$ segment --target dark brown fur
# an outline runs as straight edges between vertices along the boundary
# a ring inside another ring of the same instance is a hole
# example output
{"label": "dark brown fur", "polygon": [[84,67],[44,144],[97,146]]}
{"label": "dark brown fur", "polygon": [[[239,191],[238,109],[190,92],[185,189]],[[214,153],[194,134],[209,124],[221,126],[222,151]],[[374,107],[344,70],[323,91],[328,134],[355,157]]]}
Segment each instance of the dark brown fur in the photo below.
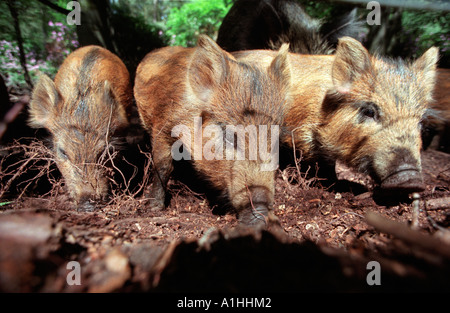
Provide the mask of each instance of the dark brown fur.
{"label": "dark brown fur", "polygon": [[[449,153],[450,153],[450,69],[439,68],[437,72],[436,86],[434,94],[434,100],[431,106],[434,110],[434,114],[429,114],[423,123],[423,130],[422,137],[424,140],[425,148],[431,144],[433,148]],[[432,144],[433,137],[437,135],[435,140]]]}
{"label": "dark brown fur", "polygon": [[97,200],[104,198],[108,191],[106,173],[102,160],[107,158],[106,152],[114,142],[113,136],[116,131],[129,125],[127,115],[131,107],[132,93],[128,71],[120,59],[109,51],[97,46],[89,46],[78,49],[70,54],[61,66],[53,82],[48,76],[42,74],[33,92],[32,100],[30,104],[30,125],[37,128],[47,128],[52,135],[56,162],[64,178],[71,197],[78,203],[92,199]]}
{"label": "dark brown fur", "polygon": [[[399,60],[391,60],[370,56],[366,49],[357,41],[348,37],[340,38],[335,56],[314,56],[290,54],[293,77],[292,104],[288,109],[286,124],[292,132],[296,148],[302,151],[302,156],[307,159],[325,158],[333,161],[338,159],[362,172],[368,173],[379,182],[384,189],[410,192],[423,189],[421,171],[420,152],[421,146],[420,125],[432,100],[432,93],[435,82],[435,66],[438,56],[438,48],[431,48],[419,59],[412,64]],[[268,63],[275,53],[268,51],[250,51],[234,53],[236,58],[245,62]]]}
{"label": "dark brown fur", "polygon": [[330,54],[334,52],[339,38],[345,36],[356,37],[363,30],[362,25],[357,19],[355,10],[343,16],[338,16],[327,22],[310,17],[303,9],[297,0],[237,0],[224,19],[219,30],[217,44],[227,51],[235,51],[257,49],[267,49],[278,50],[283,43],[289,43],[289,50],[295,53],[312,54]]}
{"label": "dark brown fur", "polygon": [[[287,59],[287,46],[275,58],[267,70],[262,70],[237,61],[229,54],[219,48],[212,40],[205,36],[201,36],[197,48],[168,47],[148,54],[138,67],[135,84],[134,93],[141,118],[144,125],[150,133],[152,140],[152,152],[155,169],[151,194],[153,208],[160,208],[164,207],[166,185],[173,168],[172,148],[180,139],[192,158],[195,169],[215,188],[228,198],[230,203],[238,212],[242,221],[249,224],[259,223],[272,207],[274,192],[274,171],[261,171],[261,166],[265,161],[260,159],[250,160],[248,142],[252,139],[250,134],[246,135],[245,160],[207,159],[200,154],[200,160],[195,154],[195,131],[194,118],[201,118],[202,125],[198,125],[203,131],[209,126],[216,125],[225,133],[225,125],[241,125],[245,127],[251,125],[267,125],[270,132],[270,125],[282,125],[284,117],[284,110],[290,78],[290,73]],[[191,135],[191,140],[183,135],[171,137],[171,133],[178,125],[185,125]],[[203,135],[201,142],[201,148],[211,139]],[[225,144],[230,138],[215,138]]]}

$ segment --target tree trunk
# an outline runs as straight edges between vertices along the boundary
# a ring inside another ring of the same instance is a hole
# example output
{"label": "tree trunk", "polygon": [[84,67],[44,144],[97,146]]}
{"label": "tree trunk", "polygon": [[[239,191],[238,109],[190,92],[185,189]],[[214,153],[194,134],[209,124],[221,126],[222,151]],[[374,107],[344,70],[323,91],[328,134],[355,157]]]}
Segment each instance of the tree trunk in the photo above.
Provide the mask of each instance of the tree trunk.
{"label": "tree trunk", "polygon": [[17,42],[18,42],[19,52],[19,56],[20,62],[24,72],[24,77],[26,82],[31,89],[33,89],[33,85],[29,74],[26,65],[26,61],[25,54],[23,46],[23,41],[19,23],[17,11],[12,0],[8,0],[7,2],[11,15],[13,19]]}
{"label": "tree trunk", "polygon": [[377,53],[381,55],[385,55],[398,56],[398,52],[399,53],[397,44],[399,40],[399,35],[401,32],[401,27],[402,9],[398,8],[391,8],[381,7],[381,25],[376,25],[370,26],[369,33],[367,37],[366,44],[368,48],[371,53]]}
{"label": "tree trunk", "polygon": [[159,15],[158,4],[158,0],[153,0],[153,22],[155,23],[159,21]]}
{"label": "tree trunk", "polygon": [[[98,45],[108,49],[112,52],[117,54],[117,45],[113,39],[114,35],[114,30],[110,22],[111,10],[108,0],[79,0],[81,11],[81,25],[77,25],[77,35],[80,46],[94,45]],[[70,13],[71,11],[61,7],[47,0],[38,0],[43,4],[51,8],[57,12],[66,15]]]}
{"label": "tree trunk", "polygon": [[93,45],[99,45],[117,54],[117,46],[113,39],[114,35],[114,30],[110,22],[111,10],[108,0],[83,0],[79,1],[81,6],[81,25],[77,26],[77,33],[80,46]]}

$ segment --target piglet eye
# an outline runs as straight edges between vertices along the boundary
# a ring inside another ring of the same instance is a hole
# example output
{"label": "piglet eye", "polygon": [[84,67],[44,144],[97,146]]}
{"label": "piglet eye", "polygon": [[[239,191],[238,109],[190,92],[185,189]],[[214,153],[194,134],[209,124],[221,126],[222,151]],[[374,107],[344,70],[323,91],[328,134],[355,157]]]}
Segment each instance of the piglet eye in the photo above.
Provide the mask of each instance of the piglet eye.
{"label": "piglet eye", "polygon": [[57,152],[59,156],[65,159],[69,158],[67,156],[67,154],[65,150],[61,148],[57,148]]}
{"label": "piglet eye", "polygon": [[362,121],[370,119],[371,120],[379,121],[378,120],[380,115],[378,106],[374,103],[370,102],[366,102],[362,104],[360,108],[360,116],[362,117]]}
{"label": "piglet eye", "polygon": [[376,114],[375,110],[372,108],[369,107],[367,108],[362,109],[362,114],[366,117],[371,118],[375,118],[375,114]]}

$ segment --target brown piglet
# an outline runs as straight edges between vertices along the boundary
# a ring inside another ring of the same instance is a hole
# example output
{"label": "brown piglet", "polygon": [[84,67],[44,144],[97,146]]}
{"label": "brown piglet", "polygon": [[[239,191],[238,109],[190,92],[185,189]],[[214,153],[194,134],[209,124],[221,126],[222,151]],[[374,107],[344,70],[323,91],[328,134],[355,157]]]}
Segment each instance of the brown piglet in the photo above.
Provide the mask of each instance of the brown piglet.
{"label": "brown piglet", "polygon": [[63,177],[69,193],[80,210],[92,210],[95,206],[91,203],[104,199],[108,192],[108,170],[105,165],[109,157],[108,150],[115,146],[117,132],[128,126],[128,115],[132,102],[132,90],[128,71],[123,63],[117,56],[105,49],[97,46],[87,46],[78,49],[69,55],[59,69],[53,82],[48,76],[42,74],[33,91],[32,98],[29,109],[30,118],[29,122],[32,127],[39,128],[46,128],[52,136],[55,161]]}
{"label": "brown piglet", "polygon": [[[304,160],[322,160],[332,165],[337,160],[342,161],[352,168],[371,175],[383,191],[409,193],[424,190],[421,165],[421,123],[432,111],[431,106],[435,81],[436,63],[438,59],[438,48],[432,47],[414,62],[407,62],[400,59],[395,60],[371,55],[357,40],[345,36],[339,40],[335,56],[324,56],[289,54],[289,58],[292,68],[292,102],[287,106],[286,125],[292,134],[295,148],[301,151]],[[238,52],[233,54],[239,61],[269,65],[275,53],[267,50]],[[291,139],[285,143],[291,145]]]}
{"label": "brown piglet", "polygon": [[288,45],[284,46],[275,54],[268,68],[264,69],[237,61],[207,36],[200,36],[196,48],[168,47],[149,53],[138,67],[136,77],[134,91],[136,101],[143,124],[150,133],[154,166],[153,182],[150,194],[152,209],[160,209],[164,207],[167,183],[175,162],[182,159],[191,161],[195,170],[211,187],[219,192],[224,200],[237,212],[240,221],[247,225],[266,225],[267,217],[273,205],[275,171],[278,165],[278,145],[281,134],[291,77],[287,53]]}

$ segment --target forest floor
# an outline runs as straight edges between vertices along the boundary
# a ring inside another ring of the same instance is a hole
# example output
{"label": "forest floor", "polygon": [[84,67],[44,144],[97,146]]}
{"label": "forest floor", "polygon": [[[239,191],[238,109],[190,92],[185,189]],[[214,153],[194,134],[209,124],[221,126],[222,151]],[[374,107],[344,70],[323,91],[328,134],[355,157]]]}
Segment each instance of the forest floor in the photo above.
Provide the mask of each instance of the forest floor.
{"label": "forest floor", "polygon": [[[181,172],[169,181],[170,202],[166,210],[154,212],[146,208],[141,185],[149,179],[145,174],[149,154],[135,142],[149,142],[141,130],[127,137],[133,149],[124,149],[133,156],[140,155],[135,163],[140,174],[133,178],[134,185],[127,188],[112,186],[112,200],[92,212],[80,211],[68,198],[49,150],[39,138],[46,138],[47,134],[26,129],[24,117],[9,125],[12,137],[5,133],[4,140],[10,140],[10,144],[0,146],[0,291],[15,292],[285,292],[310,291],[450,291],[450,155],[430,148],[421,154],[426,190],[420,193],[420,199],[415,200],[408,196],[383,196],[377,193],[370,179],[338,164],[336,169],[342,190],[334,186],[325,189],[314,175],[307,176],[300,163],[277,170],[273,217],[266,229],[253,229],[240,226],[234,214],[217,210],[202,189],[188,180],[178,179],[195,176]],[[32,137],[19,142],[7,138]],[[134,124],[139,124],[135,114]]]}
{"label": "forest floor", "polygon": [[251,292],[274,291],[372,291],[367,281],[370,261],[376,261],[380,266],[382,283],[378,290],[394,291],[401,290],[450,290],[450,189],[450,155],[434,150],[427,150],[422,153],[423,170],[426,188],[417,202],[410,198],[382,198],[374,193],[370,180],[340,165],[336,169],[340,181],[359,188],[341,192],[321,187],[316,179],[306,179],[295,166],[277,171],[274,216],[266,229],[252,229],[239,226],[234,213],[215,214],[204,194],[192,191],[188,186],[174,179],[169,184],[171,200],[166,210],[156,212],[146,209],[139,197],[122,194],[104,206],[92,212],[81,212],[71,204],[57,180],[53,181],[51,191],[43,196],[17,195],[16,199],[2,202],[0,208],[0,290],[16,292],[118,292],[167,291],[189,292],[196,291]]}

